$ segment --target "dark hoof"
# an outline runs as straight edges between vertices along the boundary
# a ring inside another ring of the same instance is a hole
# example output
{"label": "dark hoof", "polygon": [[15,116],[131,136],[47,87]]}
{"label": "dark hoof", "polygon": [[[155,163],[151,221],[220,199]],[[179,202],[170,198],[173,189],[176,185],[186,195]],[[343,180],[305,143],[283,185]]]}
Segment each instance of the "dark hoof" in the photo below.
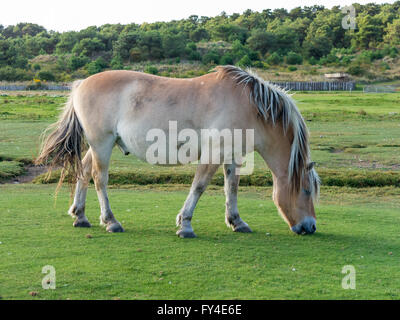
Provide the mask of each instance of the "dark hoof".
{"label": "dark hoof", "polygon": [[116,222],[116,223],[111,224],[107,226],[106,230],[109,232],[113,233],[124,232],[124,230],[120,223]]}
{"label": "dark hoof", "polygon": [[74,221],[73,225],[74,227],[85,228],[90,228],[91,226],[91,225],[88,220],[84,219],[86,220],[78,220],[78,219]]}
{"label": "dark hoof", "polygon": [[252,232],[251,228],[247,225],[242,225],[234,228],[234,232],[247,233],[252,233]]}
{"label": "dark hoof", "polygon": [[178,230],[176,233],[180,238],[196,238],[196,236],[194,232],[192,230],[191,232],[189,231]]}

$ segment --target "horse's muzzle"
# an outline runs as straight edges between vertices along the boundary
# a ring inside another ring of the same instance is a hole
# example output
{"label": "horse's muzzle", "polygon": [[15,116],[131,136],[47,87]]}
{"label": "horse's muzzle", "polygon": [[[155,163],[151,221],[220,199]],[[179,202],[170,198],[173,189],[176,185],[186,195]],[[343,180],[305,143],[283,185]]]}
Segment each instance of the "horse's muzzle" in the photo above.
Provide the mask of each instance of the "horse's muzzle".
{"label": "horse's muzzle", "polygon": [[306,217],[299,223],[291,228],[292,231],[298,234],[311,234],[315,233],[316,229],[316,222],[315,218],[309,216],[307,217]]}

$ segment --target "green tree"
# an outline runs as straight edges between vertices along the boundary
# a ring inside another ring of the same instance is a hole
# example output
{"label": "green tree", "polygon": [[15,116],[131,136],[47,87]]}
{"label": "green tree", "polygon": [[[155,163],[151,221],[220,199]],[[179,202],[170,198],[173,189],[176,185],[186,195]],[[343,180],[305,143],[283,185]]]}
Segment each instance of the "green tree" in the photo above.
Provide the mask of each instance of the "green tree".
{"label": "green tree", "polygon": [[395,20],[387,26],[386,33],[384,37],[384,41],[392,45],[400,45],[400,19],[397,19]]}
{"label": "green tree", "polygon": [[90,75],[91,75],[104,71],[108,66],[107,62],[102,58],[101,57],[91,62],[87,65],[87,70]]}
{"label": "green tree", "polygon": [[276,49],[277,45],[276,46],[277,42],[276,36],[272,33],[265,30],[260,29],[256,29],[252,31],[251,35],[247,40],[248,47],[255,51],[258,51],[263,55],[268,52]]}
{"label": "green tree", "polygon": [[362,14],[357,17],[357,25],[359,30],[355,35],[355,42],[357,47],[362,49],[375,48],[377,47],[377,44],[381,42],[383,37],[383,26],[379,18],[371,16],[367,14]]}
{"label": "green tree", "polygon": [[185,52],[186,44],[186,39],[183,33],[179,33],[175,34],[171,32],[162,35],[162,43],[163,55],[166,57],[176,57],[183,56]]}

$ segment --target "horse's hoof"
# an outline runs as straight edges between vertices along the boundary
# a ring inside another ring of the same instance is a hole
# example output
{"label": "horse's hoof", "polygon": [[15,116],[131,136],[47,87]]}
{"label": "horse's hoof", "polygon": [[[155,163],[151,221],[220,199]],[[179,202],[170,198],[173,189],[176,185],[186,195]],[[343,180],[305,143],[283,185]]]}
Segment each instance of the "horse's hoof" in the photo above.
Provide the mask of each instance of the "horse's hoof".
{"label": "horse's hoof", "polygon": [[106,230],[111,233],[125,232],[124,231],[124,230],[120,223],[118,222],[114,222],[116,223],[113,223],[107,226]]}
{"label": "horse's hoof", "polygon": [[252,233],[252,231],[250,227],[246,224],[243,224],[237,227],[235,227],[233,231],[235,232],[246,233]]}
{"label": "horse's hoof", "polygon": [[87,219],[80,219],[82,220],[76,219],[73,224],[74,227],[86,228],[90,228],[91,226],[91,225]]}
{"label": "horse's hoof", "polygon": [[181,238],[196,238],[196,236],[194,232],[192,231],[183,231],[182,229],[180,230],[179,230],[175,233]]}

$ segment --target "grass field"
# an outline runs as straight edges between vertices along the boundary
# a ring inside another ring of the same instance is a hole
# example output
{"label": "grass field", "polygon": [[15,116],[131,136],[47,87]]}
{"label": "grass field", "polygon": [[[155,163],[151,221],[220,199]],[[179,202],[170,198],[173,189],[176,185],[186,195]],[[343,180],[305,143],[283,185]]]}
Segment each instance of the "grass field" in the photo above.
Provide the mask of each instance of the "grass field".
{"label": "grass field", "polygon": [[[117,150],[112,154],[110,200],[115,214],[127,231],[123,234],[108,234],[98,224],[99,208],[95,192],[90,188],[86,213],[94,228],[89,229],[73,229],[71,219],[66,213],[70,200],[68,187],[62,189],[54,206],[54,184],[0,184],[0,210],[3,220],[0,226],[0,298],[7,299],[322,299],[400,299],[400,240],[399,236],[400,204],[400,94],[366,94],[358,93],[296,93],[295,97],[310,129],[312,154],[326,186],[322,188],[320,203],[317,208],[318,229],[316,235],[303,237],[292,234],[271,202],[271,187],[245,186],[240,189],[239,209],[243,218],[253,228],[254,234],[235,234],[224,225],[224,198],[221,186],[211,185],[195,210],[193,225],[198,238],[190,240],[176,238],[174,220],[187,194],[188,184],[195,168],[191,166],[172,168],[154,167],[131,157],[125,157]],[[0,183],[24,172],[24,168],[37,154],[40,132],[56,119],[57,109],[67,98],[61,94],[36,96],[14,95],[0,96]],[[44,275],[41,271],[46,264],[56,268],[57,290],[43,290],[40,284]],[[351,264],[356,268],[356,290],[342,290],[342,267]],[[255,173],[248,184],[265,185],[269,181],[267,169],[258,156]],[[367,188],[353,188],[340,186],[371,186]],[[222,184],[218,175],[213,184]],[[34,298],[28,292],[39,292]],[[154,183],[140,186],[134,183]]]}
{"label": "grass field", "polygon": [[[61,192],[55,209],[52,204],[54,185],[28,185],[4,186],[0,187],[0,201],[3,221],[0,227],[0,293],[4,299],[256,299],[366,299],[371,298],[400,299],[400,239],[398,235],[399,215],[399,191],[391,188],[358,190],[335,188],[324,189],[318,211],[318,232],[312,236],[297,236],[292,233],[278,215],[270,199],[271,188],[243,188],[239,196],[242,216],[254,230],[252,234],[235,234],[224,225],[224,199],[222,187],[211,187],[200,201],[192,223],[199,238],[191,240],[178,239],[175,234],[174,218],[186,196],[187,186],[169,185],[146,187],[129,186],[109,190],[115,214],[127,230],[122,234],[108,234],[95,223],[92,229],[76,229],[72,227],[72,219],[65,213],[69,201],[67,189]],[[57,290],[43,290],[40,285],[44,275],[40,272],[45,265],[55,266]],[[342,267],[352,264],[356,270],[356,290],[342,290]],[[91,222],[98,222],[99,209],[94,191],[90,190],[86,214]],[[35,298],[28,294],[32,291],[40,293]]]}

